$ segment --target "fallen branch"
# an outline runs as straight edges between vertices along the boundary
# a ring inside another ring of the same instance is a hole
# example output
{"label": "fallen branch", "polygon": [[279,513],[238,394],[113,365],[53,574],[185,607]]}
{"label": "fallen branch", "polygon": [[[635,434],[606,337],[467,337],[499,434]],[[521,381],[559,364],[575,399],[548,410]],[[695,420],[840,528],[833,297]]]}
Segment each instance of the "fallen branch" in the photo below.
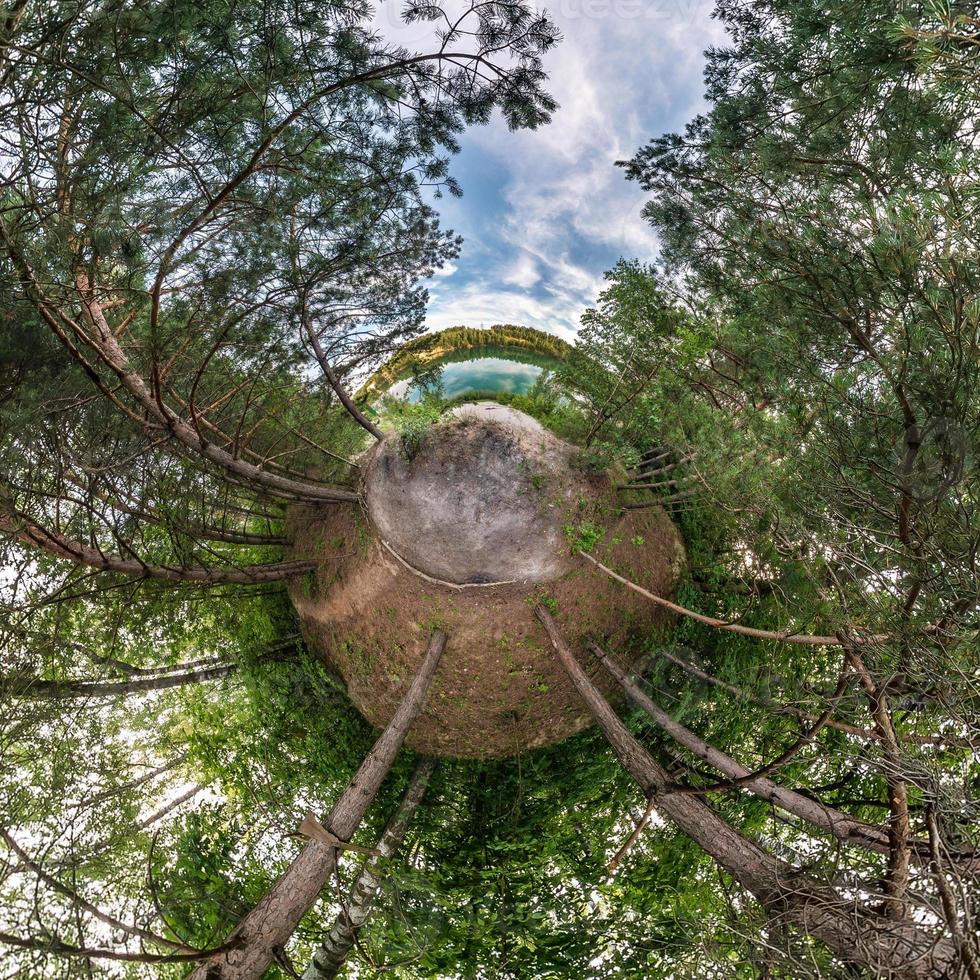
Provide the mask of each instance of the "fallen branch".
{"label": "fallen branch", "polygon": [[[748,627],[707,616],[686,608],[654,594],[629,580],[619,575],[580,548],[578,553],[610,577],[662,607],[712,627],[761,639],[805,645],[830,646],[842,646],[841,640],[836,636],[797,634],[788,632],[775,632]],[[879,641],[882,637],[872,637],[871,641]]]}

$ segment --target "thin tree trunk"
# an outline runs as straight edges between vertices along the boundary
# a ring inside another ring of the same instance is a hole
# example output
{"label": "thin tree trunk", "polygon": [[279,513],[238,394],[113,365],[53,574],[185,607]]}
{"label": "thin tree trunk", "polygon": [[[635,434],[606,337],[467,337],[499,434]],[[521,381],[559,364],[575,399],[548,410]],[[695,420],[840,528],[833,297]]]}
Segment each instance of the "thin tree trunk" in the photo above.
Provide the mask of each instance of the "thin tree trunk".
{"label": "thin tree trunk", "polygon": [[104,682],[91,680],[71,681],[54,681],[39,679],[33,676],[16,674],[0,675],[0,689],[14,688],[11,696],[30,699],[74,699],[92,697],[112,696],[165,689],[208,681],[228,676],[238,670],[238,664],[228,664],[221,666],[179,674],[117,682]]}
{"label": "thin tree trunk", "polygon": [[[693,453],[680,458],[678,461],[664,465],[660,465],[655,461],[650,464],[644,464],[638,467],[634,468],[630,471],[636,479],[644,478],[656,475],[657,477],[667,474],[694,459]],[[669,452],[666,456],[670,456]]]}
{"label": "thin tree trunk", "polygon": [[[134,421],[158,427],[172,436],[185,452],[202,457],[229,474],[231,478],[253,488],[258,487],[284,498],[314,502],[358,502],[357,493],[271,474],[205,439],[194,426],[181,417],[154,394],[144,379],[134,371],[85,274],[80,272],[76,278],[78,297],[92,332],[88,333],[77,323],[52,309],[26,260],[0,226],[9,255],[24,277],[26,290],[42,318],[95,383],[101,392]],[[146,421],[141,420],[139,414],[127,408],[99,377],[92,365],[69,335],[69,330],[81,344],[91,348],[116,377],[146,415]]]}
{"label": "thin tree trunk", "polygon": [[156,934],[135,924],[127,923],[104,911],[84,898],[76,891],[46,871],[40,863],[34,861],[7,829],[1,828],[0,837],[17,856],[22,864],[53,891],[65,897],[76,907],[114,929],[153,944],[163,946],[186,953],[192,953],[196,951],[187,945]]}
{"label": "thin tree trunk", "polygon": [[[741,784],[743,788],[794,815],[828,832],[842,842],[855,844],[878,853],[888,854],[890,849],[888,833],[880,828],[854,818],[780,785],[765,777],[760,777]],[[676,721],[633,682],[626,675],[598,645],[592,644],[591,648],[599,658],[602,665],[621,685],[629,698],[650,715],[657,725],[683,747],[725,775],[737,780],[750,775],[750,770],[726,754],[707,743],[689,729]]]}
{"label": "thin tree trunk", "polygon": [[886,919],[865,909],[771,855],[719,817],[702,799],[687,794],[660,794],[668,782],[668,774],[632,736],[578,664],[548,611],[539,604],[534,610],[571,681],[604,732],[618,758],[647,797],[658,796],[658,809],[760,902],[775,922],[792,922],[823,943],[842,959],[864,965],[881,975],[919,980],[945,977],[957,959],[957,950],[948,940],[931,936],[911,923]]}
{"label": "thin tree trunk", "polygon": [[[241,666],[237,663],[225,663],[218,658],[156,668],[136,668],[108,658],[100,659],[129,673],[128,679],[123,681],[107,681],[91,678],[57,681],[38,678],[32,675],[15,673],[0,676],[0,690],[7,689],[12,697],[29,699],[50,700],[122,695],[160,690],[218,679],[236,673]],[[260,657],[261,661],[283,660],[278,654],[296,645],[296,637],[270,646]]]}
{"label": "thin tree trunk", "polygon": [[905,897],[908,886],[910,855],[910,832],[907,785],[901,774],[902,770],[901,753],[893,724],[886,694],[874,681],[855,648],[849,643],[844,642],[845,656],[856,671],[869,702],[871,716],[881,744],[886,765],[885,775],[890,813],[889,828],[890,844],[888,870],[885,881],[886,913],[892,918],[907,918],[908,909]]}
{"label": "thin tree trunk", "polygon": [[378,440],[383,439],[383,434],[378,427],[367,418],[358,408],[330,364],[329,359],[323,350],[316,335],[310,323],[307,320],[304,324],[315,356],[321,368],[331,387],[346,410],[356,422]]}
{"label": "thin tree trunk", "polygon": [[368,858],[351,890],[347,907],[339,913],[326,938],[314,954],[301,980],[334,980],[341,971],[359,932],[368,920],[384,877],[383,863],[394,855],[402,843],[416,809],[423,798],[436,761],[426,757],[418,765],[407,790],[398,807],[385,827],[377,844],[378,857]]}
{"label": "thin tree trunk", "polygon": [[622,861],[629,853],[640,838],[651,817],[655,807],[655,798],[651,797],[647,802],[644,812],[627,839],[607,865],[607,874],[613,875]]}
{"label": "thin tree trunk", "polygon": [[[186,790],[131,827],[130,832],[139,832],[147,829],[166,817],[175,810],[204,790],[204,786],[194,783]],[[120,841],[127,839],[129,835],[119,835],[94,845],[86,853],[68,858],[59,859],[53,866],[57,871],[72,868],[80,869],[98,858]]]}
{"label": "thin tree trunk", "polygon": [[304,573],[316,567],[312,561],[288,561],[236,568],[152,565],[135,558],[125,558],[106,554],[99,549],[40,526],[19,514],[15,518],[0,513],[0,531],[9,533],[25,544],[39,548],[52,555],[94,568],[101,571],[176,582],[191,582],[205,584],[221,584],[226,583],[245,584],[278,581]]}
{"label": "thin tree trunk", "polygon": [[49,936],[40,938],[19,936],[0,931],[0,944],[31,950],[40,954],[71,958],[92,959],[153,964],[176,963],[189,963],[214,956],[213,950],[184,953],[164,954],[154,954],[143,952],[118,951],[113,949],[75,946]]}
{"label": "thin tree trunk", "polygon": [[[259,980],[279,952],[283,950],[302,918],[313,905],[336,866],[337,848],[311,839],[277,881],[234,929],[228,940],[235,947],[198,964],[188,980]],[[425,699],[446,644],[446,635],[438,630],[433,633],[424,659],[405,698],[324,822],[325,829],[341,841],[349,841],[376,795]]]}
{"label": "thin tree trunk", "polygon": [[616,491],[645,490],[653,490],[677,487],[690,481],[691,477],[680,477],[674,479],[650,483],[634,483],[620,484],[616,486]]}
{"label": "thin tree trunk", "polygon": [[187,752],[182,752],[173,759],[134,778],[85,800],[86,806],[95,806],[122,793],[139,787],[161,775],[171,771],[187,760]]}
{"label": "thin tree trunk", "polygon": [[652,593],[633,582],[619,575],[583,550],[579,550],[579,555],[588,560],[602,572],[658,605],[671,611],[685,616],[715,628],[757,638],[806,645],[839,646],[843,643],[837,636],[823,635],[812,635],[783,632],[775,632],[748,627],[707,616],[688,609]]}
{"label": "thin tree trunk", "polygon": [[663,506],[686,501],[695,495],[694,489],[676,493],[670,496],[657,498],[646,501],[625,503],[618,505],[624,509],[642,509],[654,506]]}

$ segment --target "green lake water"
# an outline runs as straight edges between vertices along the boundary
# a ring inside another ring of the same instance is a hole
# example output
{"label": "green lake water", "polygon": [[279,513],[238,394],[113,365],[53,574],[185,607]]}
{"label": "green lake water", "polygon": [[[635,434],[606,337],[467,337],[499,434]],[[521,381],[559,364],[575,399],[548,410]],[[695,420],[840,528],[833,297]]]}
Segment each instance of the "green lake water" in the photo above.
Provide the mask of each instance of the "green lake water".
{"label": "green lake water", "polygon": [[437,390],[443,398],[450,399],[472,393],[500,393],[523,394],[529,391],[542,374],[555,369],[559,364],[558,360],[517,348],[485,347],[457,352],[435,362],[427,368],[424,376],[420,379],[404,378],[398,381],[388,390],[387,395],[407,399],[410,403],[419,401],[426,387]]}

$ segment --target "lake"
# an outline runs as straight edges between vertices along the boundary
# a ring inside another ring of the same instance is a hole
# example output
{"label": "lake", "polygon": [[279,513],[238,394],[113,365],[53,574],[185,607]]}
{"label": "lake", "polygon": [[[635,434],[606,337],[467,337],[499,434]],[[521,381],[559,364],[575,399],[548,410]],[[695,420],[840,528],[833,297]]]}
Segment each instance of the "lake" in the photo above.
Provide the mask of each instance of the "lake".
{"label": "lake", "polygon": [[[557,360],[529,351],[515,348],[483,347],[451,354],[434,362],[427,370],[423,380],[426,387],[437,389],[446,400],[471,393],[498,394],[502,393],[521,394],[528,392],[543,373],[554,369],[560,364]],[[411,378],[403,378],[389,388],[386,395],[418,402],[424,393],[423,385]]]}

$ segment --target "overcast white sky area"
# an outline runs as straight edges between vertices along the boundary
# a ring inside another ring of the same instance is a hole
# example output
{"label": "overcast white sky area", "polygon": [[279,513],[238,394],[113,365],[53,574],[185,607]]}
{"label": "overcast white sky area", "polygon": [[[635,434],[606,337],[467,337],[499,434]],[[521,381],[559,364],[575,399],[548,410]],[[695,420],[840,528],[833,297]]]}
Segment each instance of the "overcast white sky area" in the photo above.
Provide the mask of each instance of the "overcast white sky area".
{"label": "overcast white sky area", "polygon": [[[444,225],[465,237],[460,259],[431,282],[428,327],[435,330],[458,324],[477,326],[509,321],[572,337],[584,308],[594,304],[603,283],[603,275],[621,256],[649,260],[656,256],[656,237],[639,215],[646,196],[614,163],[629,157],[650,138],[679,129],[704,106],[702,74],[705,48],[724,43],[724,31],[712,17],[712,0],[557,0],[541,6],[559,26],[565,40],[546,57],[551,92],[560,104],[551,124],[536,131],[511,132],[498,116],[490,125],[467,130],[451,170],[463,187],[463,199],[444,198],[438,203]],[[432,24],[402,25],[399,18],[400,0],[381,0],[376,16],[380,31],[411,48],[431,37]]]}

